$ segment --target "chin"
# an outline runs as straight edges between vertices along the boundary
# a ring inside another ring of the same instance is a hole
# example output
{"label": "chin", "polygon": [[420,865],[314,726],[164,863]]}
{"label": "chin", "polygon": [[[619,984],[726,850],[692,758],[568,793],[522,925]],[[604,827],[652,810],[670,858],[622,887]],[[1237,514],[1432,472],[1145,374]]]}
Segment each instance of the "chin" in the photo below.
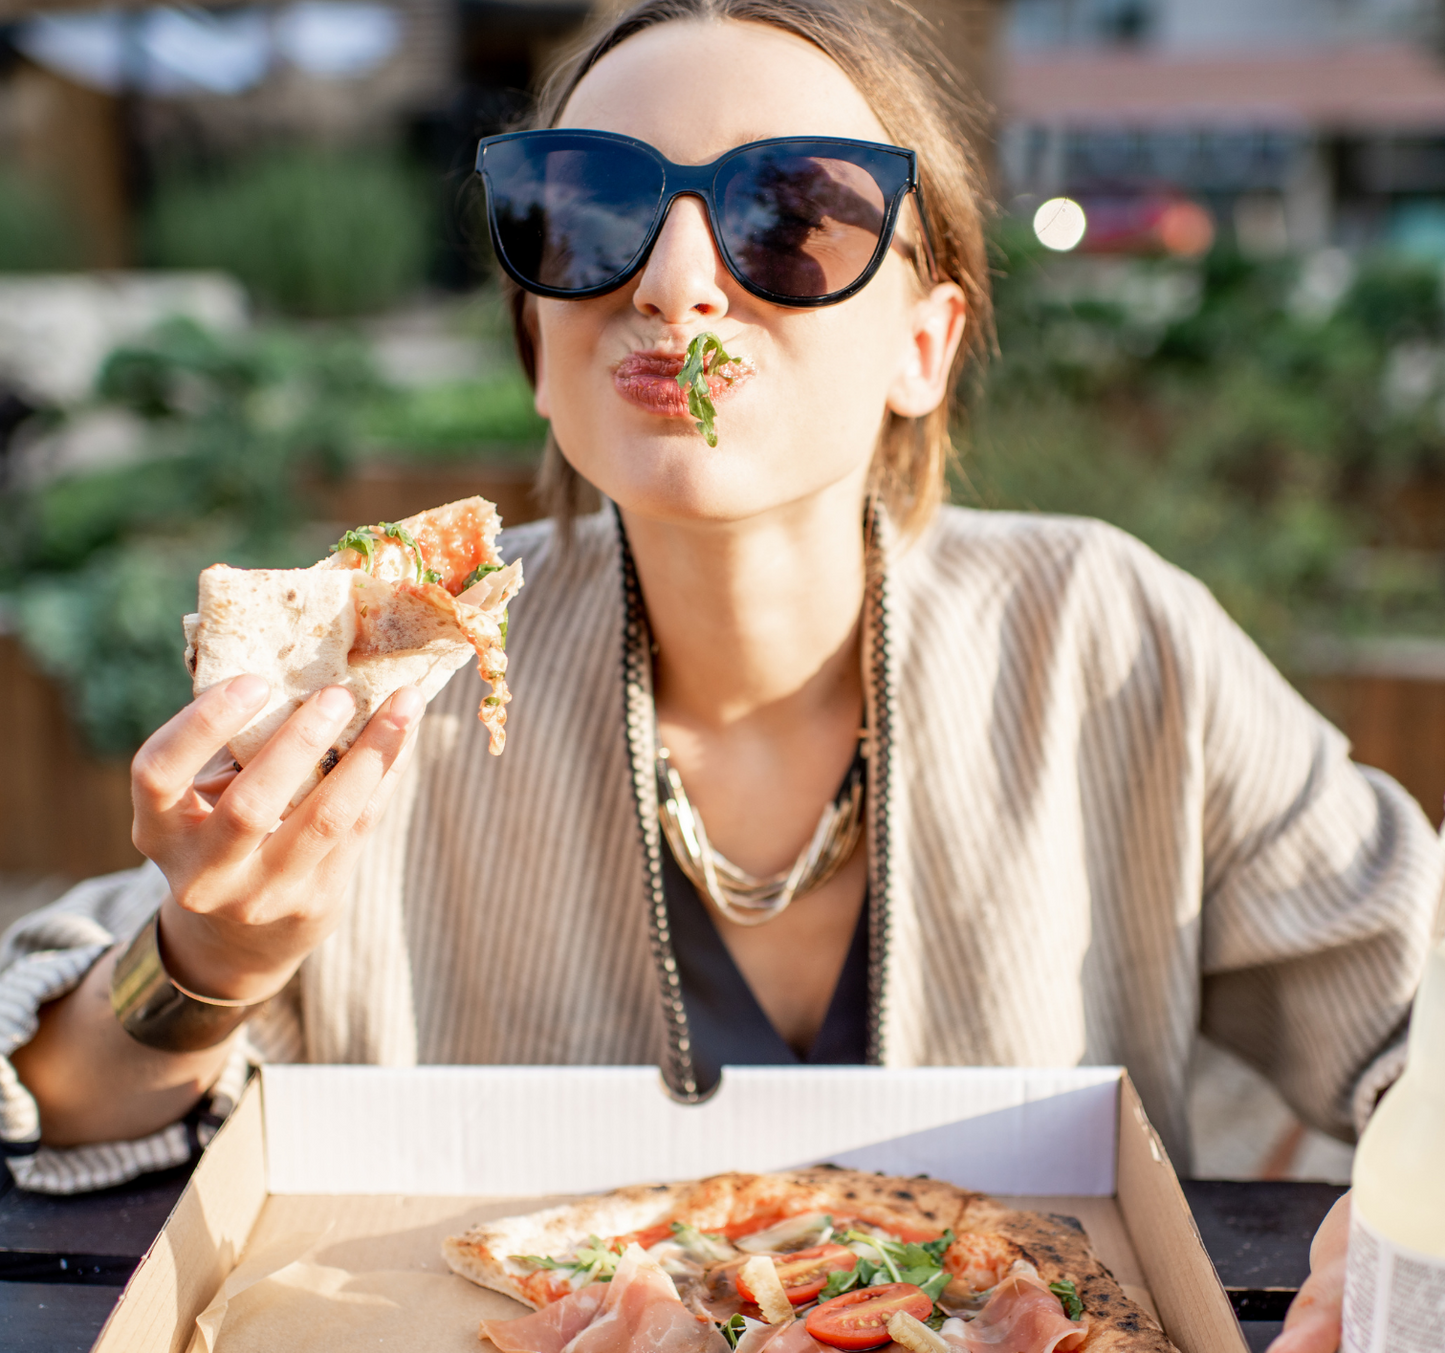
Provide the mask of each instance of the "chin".
{"label": "chin", "polygon": [[647,438],[629,443],[627,464],[619,465],[608,457],[604,463],[573,462],[579,472],[627,513],[646,519],[679,523],[733,522],[762,514],[786,498],[746,458],[707,447],[694,433],[684,437]]}

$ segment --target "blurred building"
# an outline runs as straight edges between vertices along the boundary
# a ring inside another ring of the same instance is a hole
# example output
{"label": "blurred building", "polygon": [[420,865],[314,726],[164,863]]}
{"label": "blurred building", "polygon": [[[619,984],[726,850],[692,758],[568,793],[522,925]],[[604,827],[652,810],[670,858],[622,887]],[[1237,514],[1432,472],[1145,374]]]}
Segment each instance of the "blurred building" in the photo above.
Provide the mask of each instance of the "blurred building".
{"label": "blurred building", "polygon": [[176,166],[205,166],[280,145],[380,146],[398,149],[442,174],[464,178],[477,137],[496,129],[525,105],[528,90],[564,42],[579,30],[589,10],[585,0],[277,0],[260,4],[221,0],[201,6],[55,4],[40,0],[0,0],[0,171],[17,171],[59,197],[67,216],[79,224],[85,264],[115,268],[136,262],[134,221],[159,173]]}
{"label": "blurred building", "polygon": [[[389,148],[422,165],[452,198],[464,191],[478,137],[500,130],[525,108],[530,93],[593,9],[589,0],[209,0],[182,6],[135,0],[0,0],[0,198],[15,172],[56,197],[61,214],[79,237],[79,264],[116,269],[140,262],[136,228],[159,179],[178,170],[210,170],[266,149],[307,145]],[[959,69],[982,126],[996,97],[993,60],[1002,0],[917,0],[935,46]],[[470,279],[469,245],[457,237],[433,269],[435,281],[460,284]],[[0,268],[30,265],[4,260],[5,202],[0,201]],[[600,7],[620,6],[626,0],[594,0]]]}
{"label": "blurred building", "polygon": [[1074,197],[1126,230],[1129,214],[1180,196],[1208,207],[1217,229],[1251,253],[1382,242],[1445,257],[1445,37],[1439,0],[1119,0],[1012,0],[1006,25],[1000,94],[1000,160],[1006,191],[1019,209],[1059,194]]}

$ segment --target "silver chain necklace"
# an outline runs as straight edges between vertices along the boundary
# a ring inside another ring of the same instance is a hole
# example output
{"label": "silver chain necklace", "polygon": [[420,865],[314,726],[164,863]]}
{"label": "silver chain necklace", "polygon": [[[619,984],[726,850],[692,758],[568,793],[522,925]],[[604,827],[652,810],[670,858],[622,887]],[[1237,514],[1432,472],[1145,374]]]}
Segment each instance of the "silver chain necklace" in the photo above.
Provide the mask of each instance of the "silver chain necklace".
{"label": "silver chain necklace", "polygon": [[680,868],[693,885],[706,894],[729,921],[746,926],[761,925],[781,914],[793,900],[823,887],[849,860],[862,834],[866,764],[861,744],[838,796],[824,808],[811,840],[790,869],[764,878],[754,877],[711,847],[700,815],[691,805],[666,747],[658,745],[656,764],[661,826]]}

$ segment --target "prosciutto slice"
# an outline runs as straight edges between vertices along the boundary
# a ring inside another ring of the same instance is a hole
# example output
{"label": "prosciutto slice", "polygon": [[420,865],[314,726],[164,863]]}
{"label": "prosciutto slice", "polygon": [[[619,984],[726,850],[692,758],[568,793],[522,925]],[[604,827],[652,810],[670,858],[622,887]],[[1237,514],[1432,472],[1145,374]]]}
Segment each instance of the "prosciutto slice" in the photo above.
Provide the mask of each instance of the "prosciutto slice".
{"label": "prosciutto slice", "polygon": [[482,1322],[482,1332],[504,1353],[729,1353],[727,1344],[711,1321],[700,1319],[683,1305],[669,1275],[639,1245],[628,1245],[610,1283],[591,1285],[518,1320]]}
{"label": "prosciutto slice", "polygon": [[1059,1300],[1039,1279],[1022,1273],[1017,1273],[1001,1281],[977,1318],[967,1322],[956,1318],[945,1321],[940,1332],[945,1341],[959,1353],[1067,1353],[1082,1346],[1087,1333],[1086,1324],[1070,1322],[1063,1313]]}
{"label": "prosciutto slice", "polygon": [[765,1349],[770,1353],[837,1353],[823,1346],[807,1332],[804,1321],[800,1319],[776,1326],[753,1326],[738,1341],[737,1353],[761,1353]]}
{"label": "prosciutto slice", "polygon": [[598,1283],[586,1286],[523,1317],[504,1320],[485,1320],[481,1322],[481,1336],[490,1340],[503,1353],[558,1353],[580,1333],[590,1325],[603,1305],[608,1293],[608,1284]]}

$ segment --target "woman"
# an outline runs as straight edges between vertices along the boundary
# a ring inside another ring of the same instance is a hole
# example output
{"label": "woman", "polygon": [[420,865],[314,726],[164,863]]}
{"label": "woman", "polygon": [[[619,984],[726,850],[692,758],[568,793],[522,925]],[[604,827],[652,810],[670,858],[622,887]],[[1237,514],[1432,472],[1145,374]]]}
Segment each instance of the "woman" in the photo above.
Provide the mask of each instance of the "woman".
{"label": "woman", "polygon": [[[893,1064],[1126,1062],[1163,1130],[1179,1146],[1187,1051],[1198,1024],[1269,1069],[1302,1113],[1343,1134],[1398,1068],[1400,1032],[1441,890],[1441,851],[1417,807],[1388,779],[1350,767],[1344,741],[1299,701],[1197,585],[1098,523],[936,510],[958,354],[988,328],[975,181],[927,77],[860,8],[839,0],[654,0],[615,22],[551,88],[540,122],[607,136],[489,145],[485,162],[504,260],[519,280],[519,340],[556,442],[550,480],[564,502],[581,475],[618,505],[611,514],[511,533],[529,582],[512,612],[511,683],[518,694],[507,755],[488,764],[462,681],[442,693],[424,725],[416,692],[398,691],[336,770],[273,835],[268,828],[352,708],[337,689],[311,699],[240,776],[205,768],[266,693],[255,677],[209,691],[149,740],[135,761],[136,839],[155,867],[83,886],[10,936],[4,1133],[30,1186],[93,1185],[185,1152],[182,1116],[245,1061],[239,1034],[191,1052],[160,1051],[124,1033],[110,1011],[116,957],[158,909],[160,954],[175,985],[237,1009],[260,1055],[328,1061],[660,1062],[678,1095],[701,1096],[724,1060],[873,1060]],[[700,439],[674,382],[690,340],[710,331],[736,363],[713,370],[719,445]],[[1319,1314],[1297,1317],[1290,1350],[1330,1349],[1337,1326],[1337,1225],[1322,1238]],[[716,180],[654,216],[657,154],[679,167],[726,160]],[[836,804],[835,847],[820,868],[805,857],[822,809]],[[658,797],[697,810],[712,850],[670,820]],[[510,208],[546,214],[546,246],[527,248]]]}

